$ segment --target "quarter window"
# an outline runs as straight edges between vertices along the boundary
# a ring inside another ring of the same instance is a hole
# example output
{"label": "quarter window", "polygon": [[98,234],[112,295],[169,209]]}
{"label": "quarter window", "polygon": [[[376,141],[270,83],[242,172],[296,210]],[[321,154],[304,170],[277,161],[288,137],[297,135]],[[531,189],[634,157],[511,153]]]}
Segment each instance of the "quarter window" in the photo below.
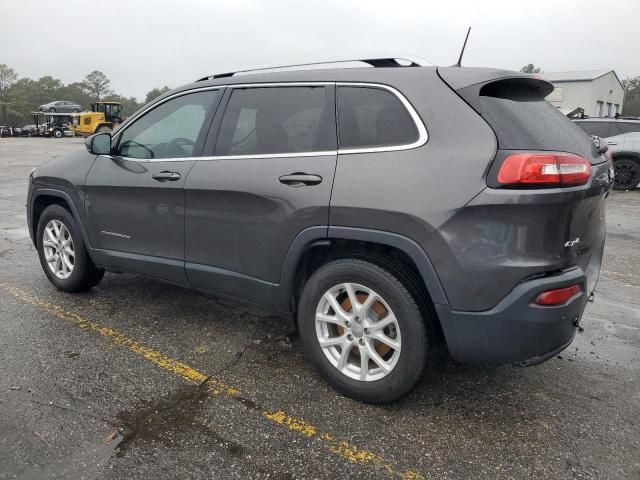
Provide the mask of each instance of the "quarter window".
{"label": "quarter window", "polygon": [[189,157],[193,156],[195,146],[205,126],[204,122],[219,93],[216,89],[183,95],[163,103],[138,119],[123,131],[120,137],[118,148],[118,154],[125,157],[141,159],[159,159]]}
{"label": "quarter window", "polygon": [[396,95],[385,89],[372,87],[340,86],[338,90],[338,118],[339,142],[340,148],[370,148],[407,145],[416,142],[419,137],[417,128],[409,113]]}
{"label": "quarter window", "polygon": [[303,86],[301,87],[263,87],[237,88],[233,90],[224,114],[215,151],[215,155],[253,155],[329,151],[336,150],[334,103],[329,90],[323,86]]}

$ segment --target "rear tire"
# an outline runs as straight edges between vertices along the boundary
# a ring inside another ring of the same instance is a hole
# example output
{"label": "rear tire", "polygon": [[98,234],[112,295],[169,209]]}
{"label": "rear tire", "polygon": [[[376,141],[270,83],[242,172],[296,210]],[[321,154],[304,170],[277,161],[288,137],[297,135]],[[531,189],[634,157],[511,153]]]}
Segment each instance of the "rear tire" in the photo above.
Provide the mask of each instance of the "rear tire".
{"label": "rear tire", "polygon": [[[43,271],[52,284],[60,290],[67,292],[79,292],[88,290],[99,283],[104,275],[104,270],[98,268],[91,259],[86,249],[78,226],[70,212],[60,205],[49,205],[42,213],[38,222],[36,238],[38,254]],[[69,244],[73,252],[71,264],[72,268],[61,269],[64,273],[58,274],[54,272],[55,265],[51,266],[48,259],[56,252],[60,253],[63,248],[51,242],[51,238],[45,229],[62,225],[68,233],[62,236],[70,240]]]}
{"label": "rear tire", "polygon": [[[428,356],[429,342],[425,321],[416,300],[404,283],[386,269],[368,261],[351,258],[334,260],[321,267],[308,279],[301,295],[298,316],[300,334],[306,350],[316,366],[334,388],[351,398],[370,403],[386,403],[397,399],[411,390],[421,377]],[[367,300],[370,295],[375,295],[375,303],[366,308]],[[333,322],[339,318],[349,319],[340,326]],[[376,325],[377,321],[390,326],[381,328]],[[331,303],[327,298],[334,298],[337,303]],[[358,304],[353,308],[351,298]],[[337,344],[338,339],[344,339],[343,343]],[[384,338],[384,343],[376,339]]]}
{"label": "rear tire", "polygon": [[622,158],[614,161],[614,189],[619,190],[630,190],[635,188],[640,182],[640,164],[635,160],[627,158]]}

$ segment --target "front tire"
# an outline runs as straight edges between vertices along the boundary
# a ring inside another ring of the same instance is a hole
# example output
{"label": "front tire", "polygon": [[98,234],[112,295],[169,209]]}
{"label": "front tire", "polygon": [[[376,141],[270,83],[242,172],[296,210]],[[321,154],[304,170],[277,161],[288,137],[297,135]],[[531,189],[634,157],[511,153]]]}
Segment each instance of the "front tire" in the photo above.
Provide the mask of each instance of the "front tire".
{"label": "front tire", "polygon": [[348,396],[368,403],[383,403],[393,401],[410,391],[420,379],[426,362],[429,346],[425,322],[415,298],[409,291],[406,285],[389,271],[371,262],[352,258],[346,258],[333,261],[319,268],[308,280],[301,295],[298,317],[301,338],[312,361],[333,387]]}
{"label": "front tire", "polygon": [[105,271],[98,268],[90,258],[83,241],[79,228],[70,212],[59,205],[50,205],[42,213],[38,222],[36,239],[38,253],[41,265],[46,276],[55,287],[66,292],[78,292],[88,290],[99,283],[103,277]]}
{"label": "front tire", "polygon": [[627,158],[622,158],[614,161],[614,189],[619,190],[630,190],[635,188],[640,182],[640,164],[635,160]]}
{"label": "front tire", "polygon": [[60,130],[54,130],[53,134],[55,138],[62,138],[63,136],[63,132]]}

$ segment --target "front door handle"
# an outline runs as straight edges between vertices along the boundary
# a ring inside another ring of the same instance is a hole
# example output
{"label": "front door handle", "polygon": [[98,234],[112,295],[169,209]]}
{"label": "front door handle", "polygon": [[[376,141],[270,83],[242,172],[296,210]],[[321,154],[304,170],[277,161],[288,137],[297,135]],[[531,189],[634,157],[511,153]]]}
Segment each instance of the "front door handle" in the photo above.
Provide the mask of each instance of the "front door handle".
{"label": "front door handle", "polygon": [[163,171],[161,172],[153,173],[152,178],[156,180],[161,182],[170,181],[175,181],[180,179],[181,177],[180,173],[176,172],[167,171]]}
{"label": "front door handle", "polygon": [[315,185],[320,184],[322,180],[321,176],[314,174],[310,174],[297,172],[288,175],[280,176],[279,178],[279,182],[289,186],[296,187],[301,187],[307,185]]}

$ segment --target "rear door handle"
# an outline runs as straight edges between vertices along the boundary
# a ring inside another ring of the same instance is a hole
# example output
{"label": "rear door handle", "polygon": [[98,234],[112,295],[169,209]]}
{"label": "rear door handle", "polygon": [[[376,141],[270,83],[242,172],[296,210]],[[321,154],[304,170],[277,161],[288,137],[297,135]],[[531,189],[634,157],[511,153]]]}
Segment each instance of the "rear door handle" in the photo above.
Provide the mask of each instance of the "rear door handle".
{"label": "rear door handle", "polygon": [[180,179],[181,177],[180,173],[176,172],[167,171],[163,171],[161,172],[153,173],[152,178],[156,180],[161,182],[170,181],[175,181]]}
{"label": "rear door handle", "polygon": [[296,187],[301,187],[307,185],[315,185],[320,184],[322,180],[321,176],[315,174],[311,174],[303,173],[296,172],[288,175],[280,176],[279,178],[279,182],[289,186]]}

